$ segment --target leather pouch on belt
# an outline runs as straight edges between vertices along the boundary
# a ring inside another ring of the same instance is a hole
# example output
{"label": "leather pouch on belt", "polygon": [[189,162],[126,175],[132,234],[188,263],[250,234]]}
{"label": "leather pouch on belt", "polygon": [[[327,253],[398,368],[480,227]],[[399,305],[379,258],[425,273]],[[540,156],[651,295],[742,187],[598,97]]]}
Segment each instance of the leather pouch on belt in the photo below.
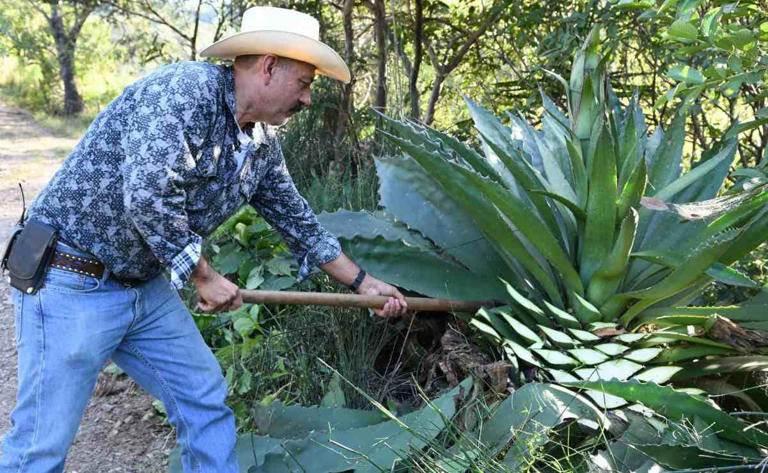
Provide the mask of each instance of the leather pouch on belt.
{"label": "leather pouch on belt", "polygon": [[33,220],[29,220],[20,232],[14,234],[6,250],[6,254],[3,259],[3,264],[9,273],[11,286],[27,294],[33,294],[40,288],[46,270],[55,251],[57,236],[56,229],[46,224]]}

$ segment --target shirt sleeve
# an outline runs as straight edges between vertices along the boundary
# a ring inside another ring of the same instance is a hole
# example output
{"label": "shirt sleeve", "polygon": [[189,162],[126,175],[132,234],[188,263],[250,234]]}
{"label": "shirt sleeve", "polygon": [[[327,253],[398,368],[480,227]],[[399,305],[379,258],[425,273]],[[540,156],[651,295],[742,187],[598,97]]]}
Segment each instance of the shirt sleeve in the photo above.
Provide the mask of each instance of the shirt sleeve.
{"label": "shirt sleeve", "polygon": [[268,168],[255,193],[249,202],[266,221],[276,228],[286,242],[299,264],[299,280],[306,279],[312,269],[338,258],[341,253],[341,248],[337,239],[320,225],[315,214],[304,198],[299,194],[287,169],[283,155],[276,140],[271,145],[277,147],[276,157],[270,160]]}
{"label": "shirt sleeve", "polygon": [[157,259],[170,270],[171,283],[177,290],[182,288],[199,261],[203,238],[190,229],[186,208],[185,182],[196,163],[192,148],[201,144],[207,132],[207,125],[213,120],[215,111],[215,97],[207,87],[204,78],[197,74],[182,71],[143,85],[136,92],[134,106],[127,117],[126,128],[121,142],[126,158],[123,170],[123,191],[125,211]]}

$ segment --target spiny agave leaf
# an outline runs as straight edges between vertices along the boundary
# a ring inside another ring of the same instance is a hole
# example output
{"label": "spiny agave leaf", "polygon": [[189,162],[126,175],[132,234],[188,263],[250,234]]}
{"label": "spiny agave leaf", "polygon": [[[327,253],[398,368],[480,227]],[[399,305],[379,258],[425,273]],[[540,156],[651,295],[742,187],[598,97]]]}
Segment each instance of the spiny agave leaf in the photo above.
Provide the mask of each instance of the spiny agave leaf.
{"label": "spiny agave leaf", "polygon": [[561,331],[555,330],[539,324],[539,327],[544,333],[555,345],[563,347],[573,347],[581,344],[580,343]]}
{"label": "spiny agave leaf", "polygon": [[[567,350],[568,353],[574,357],[583,364],[588,365],[596,365],[605,361],[609,358],[603,353],[593,349],[585,348],[576,348],[574,349]],[[589,370],[593,370],[590,367]]]}
{"label": "spiny agave leaf", "polygon": [[624,354],[623,357],[626,359],[640,363],[646,363],[652,360],[658,356],[663,350],[662,348],[643,348],[641,349],[636,349]]}
{"label": "spiny agave leaf", "polygon": [[573,334],[577,338],[583,342],[587,342],[588,343],[597,341],[601,338],[595,335],[590,332],[584,330],[568,328],[569,332]]}
{"label": "spiny agave leaf", "polygon": [[[447,254],[461,262],[465,266],[478,273],[508,277],[513,281],[517,281],[518,276],[513,277],[514,270],[503,263],[494,249],[485,239],[475,224],[471,216],[442,189],[413,159],[406,157],[395,157],[375,160],[380,184],[379,188],[380,204],[390,213],[400,221],[418,231],[444,250]],[[359,228],[355,225],[346,230],[335,225],[331,231],[338,236]]]}
{"label": "spiny agave leaf", "polygon": [[580,209],[586,207],[588,191],[588,184],[585,163],[582,154],[580,146],[575,145],[569,138],[566,143],[568,154],[571,164],[571,168],[573,173],[574,183],[574,187],[577,197],[577,203]]}
{"label": "spiny agave leaf", "polygon": [[501,343],[504,339],[502,337],[490,324],[485,321],[476,317],[470,320],[469,325],[474,327],[485,335],[489,337],[497,343]]}
{"label": "spiny agave leaf", "polygon": [[643,368],[642,365],[633,362],[629,360],[621,359],[612,360],[606,361],[594,367],[582,368],[574,370],[574,373],[582,379],[587,381],[608,380],[613,379],[626,380]]}
{"label": "spiny agave leaf", "polygon": [[509,325],[515,333],[516,333],[529,344],[539,344],[543,343],[540,337],[534,332],[514,318],[509,312],[499,310],[498,312]]}
{"label": "spiny agave leaf", "polygon": [[530,351],[521,345],[509,340],[503,341],[503,347],[509,359],[517,358],[533,366],[540,367],[542,366],[536,359]]}
{"label": "spiny agave leaf", "polygon": [[[516,183],[508,187],[511,189],[518,185],[524,189],[548,190],[544,184],[545,180],[539,171],[532,164],[522,157],[521,153],[512,142],[510,129],[502,124],[495,116],[474,102],[467,99],[467,105],[475,123],[475,127],[480,133],[484,143],[488,146],[498,159],[502,161],[507,171],[513,175]],[[537,214],[543,221],[554,235],[558,235],[559,227],[553,209],[544,197],[533,194],[526,196],[534,206]]]}
{"label": "spiny agave leaf", "polygon": [[257,403],[253,409],[253,417],[259,434],[275,438],[301,438],[313,431],[324,430],[343,430],[362,427],[383,422],[387,419],[381,412],[375,411],[342,408],[310,407],[295,405],[286,406],[280,402],[275,402],[266,407]]}
{"label": "spiny agave leaf", "polygon": [[572,293],[572,305],[578,319],[584,324],[593,323],[602,320],[603,317],[599,310],[591,303],[576,293]]}
{"label": "spiny agave leaf", "polygon": [[[266,455],[270,453],[278,453],[282,452],[282,439],[256,435],[249,433],[238,435],[235,448],[235,452],[241,472],[250,472],[252,467],[263,464]],[[168,460],[169,464],[168,469],[168,473],[183,473],[183,466],[181,460],[181,450],[178,446],[171,453]]]}
{"label": "spiny agave leaf", "polygon": [[581,323],[574,316],[555,306],[545,300],[542,301],[544,305],[555,318],[560,325],[567,328],[581,328]]}
{"label": "spiny agave leaf", "polygon": [[663,350],[654,361],[661,363],[675,363],[683,361],[702,358],[710,356],[724,356],[737,353],[734,349],[713,347],[709,346],[698,345],[694,346],[673,346]]}
{"label": "spiny agave leaf", "polygon": [[726,143],[722,150],[715,156],[705,161],[667,185],[660,187],[654,183],[659,190],[653,194],[653,197],[660,200],[668,200],[693,184],[695,181],[703,178],[718,167],[723,163],[730,164],[733,160],[737,145],[736,141],[731,141]]}
{"label": "spiny agave leaf", "polygon": [[358,239],[351,241],[343,241],[342,245],[346,253],[370,272],[393,284],[433,297],[464,299],[482,297],[491,300],[503,300],[507,293],[494,277],[488,280],[486,276],[472,273],[429,252],[397,242],[387,241],[380,237],[375,239]]}
{"label": "spiny agave leaf", "polygon": [[647,182],[646,165],[644,160],[640,159],[637,163],[635,168],[622,189],[619,198],[617,206],[617,215],[620,219],[625,217],[631,208],[637,207],[643,200],[643,194],[645,193]]}
{"label": "spiny agave leaf", "polygon": [[649,170],[648,175],[650,183],[654,189],[660,190],[664,188],[679,176],[681,169],[682,152],[685,136],[685,122],[687,118],[687,108],[683,106],[679,108],[671,125],[664,135],[662,144],[657,148],[656,153],[647,158],[649,163]]}
{"label": "spiny agave leaf", "polygon": [[716,263],[708,269],[706,274],[712,277],[715,281],[734,286],[753,288],[759,287],[758,283],[749,278],[749,276],[732,267],[730,267],[720,263]]}
{"label": "spiny agave leaf", "polygon": [[696,336],[692,336],[681,333],[676,333],[670,330],[666,331],[658,331],[644,334],[648,336],[642,342],[643,345],[652,346],[662,344],[667,344],[676,341],[681,341],[716,348],[721,348],[728,349],[733,348],[728,345],[705,338]]}
{"label": "spiny agave leaf", "polygon": [[731,243],[738,235],[738,231],[728,231],[709,240],[698,248],[691,254],[676,268],[671,271],[669,275],[651,287],[626,293],[624,294],[641,300],[631,307],[621,318],[622,324],[626,325],[636,316],[646,308],[659,300],[667,298],[681,291],[699,279],[703,273],[719,259],[726,251]]}
{"label": "spiny agave leaf", "polygon": [[[418,411],[406,415],[400,418],[365,427],[331,432],[315,432],[300,440],[283,440],[282,451],[265,454],[263,465],[256,465],[248,471],[252,473],[303,471],[311,471],[315,473],[328,473],[351,470],[357,473],[366,472],[372,473],[390,469],[400,459],[409,455],[412,451],[420,449],[442,432],[456,411],[456,400],[466,393],[471,385],[471,378]],[[387,448],[381,448],[380,442],[386,442]]]}
{"label": "spiny agave leaf", "polygon": [[564,371],[552,368],[547,368],[546,370],[554,381],[558,383],[575,382],[580,380],[571,374],[571,373]]}
{"label": "spiny agave leaf", "polygon": [[676,366],[660,366],[658,367],[654,367],[641,372],[633,376],[633,379],[644,382],[651,382],[661,384],[668,382],[672,377],[683,369],[683,368]]}
{"label": "spiny agave leaf", "polygon": [[552,324],[542,309],[540,308],[533,302],[528,299],[515,289],[513,286],[506,282],[503,283],[508,293],[516,303],[520,306],[536,320],[538,324],[543,324],[548,326]]}
{"label": "spiny agave leaf", "polygon": [[745,372],[768,372],[768,356],[760,355],[752,355],[748,356],[738,356],[724,357],[711,360],[707,359],[692,362],[684,365],[684,370],[675,376],[676,380],[686,379],[714,374]]}
{"label": "spiny agave leaf", "polygon": [[610,420],[583,397],[561,386],[537,383],[529,383],[514,392],[499,405],[484,425],[480,440],[490,450],[487,455],[492,456],[504,449],[511,440],[515,440],[505,460],[511,471],[520,471],[514,465],[526,458],[532,450],[548,441],[548,434],[556,427],[567,420],[576,419],[588,420],[596,428],[600,426],[610,427]]}
{"label": "spiny agave leaf", "polygon": [[560,351],[544,349],[532,349],[531,351],[542,358],[548,365],[557,366],[573,366],[578,364],[577,361],[564,353]]}
{"label": "spiny agave leaf", "polygon": [[[461,205],[472,217],[486,236],[494,245],[510,267],[519,264],[525,267],[533,278],[542,286],[551,299],[559,301],[560,295],[552,275],[533,258],[528,250],[510,229],[508,223],[499,215],[497,210],[479,190],[475,182],[469,179],[471,175],[483,181],[480,176],[458,166],[435,157],[424,150],[394,136],[388,137],[415,159],[445,190],[453,193],[455,201]],[[529,214],[524,220],[531,219]],[[537,230],[541,233],[540,225]]]}
{"label": "spiny agave leaf", "polygon": [[[498,311],[494,309],[488,310],[481,308],[476,314],[474,320],[481,319],[493,328],[494,331],[503,339],[517,339],[517,335],[512,331],[508,323],[499,315]],[[487,332],[481,327],[477,327],[482,331]]]}
{"label": "spiny agave leaf", "polygon": [[616,356],[621,354],[627,351],[630,348],[622,344],[614,343],[604,343],[593,346],[595,349],[600,351],[610,356]]}
{"label": "spiny agave leaf", "polygon": [[722,263],[728,265],[742,258],[765,241],[765,235],[768,234],[768,210],[764,209],[757,214],[746,228],[737,236],[728,250],[723,254],[719,260]]}
{"label": "spiny agave leaf", "polygon": [[620,342],[632,345],[639,341],[645,339],[643,338],[648,338],[648,335],[641,333],[624,333],[626,334],[621,334],[614,337],[613,338],[614,341]]}
{"label": "spiny agave leaf", "polygon": [[594,162],[589,166],[590,172],[589,190],[587,202],[587,216],[582,251],[580,257],[580,273],[583,283],[587,285],[600,264],[609,254],[613,245],[616,216],[617,187],[616,162],[613,153],[611,137],[607,128],[602,128],[594,155]]}
{"label": "spiny agave leaf", "polygon": [[561,195],[552,192],[540,190],[528,190],[528,192],[541,195],[552,198],[552,199],[565,206],[572,214],[577,221],[582,222],[586,221],[586,214],[584,210],[576,203]]}
{"label": "spiny agave leaf", "polygon": [[719,436],[745,445],[759,447],[768,445],[768,434],[756,429],[746,429],[747,425],[712,406],[703,398],[674,390],[670,387],[630,380],[625,382],[617,381],[607,381],[570,383],[566,385],[577,387],[596,390],[619,396],[631,402],[638,402],[652,409],[663,416],[680,422],[686,419],[691,420],[696,416],[709,425],[716,425],[719,430]]}
{"label": "spiny agave leaf", "polygon": [[[758,208],[752,205],[751,199],[754,195],[746,192],[740,194],[723,196],[704,201],[679,204],[664,201],[655,197],[643,197],[639,203],[646,209],[657,211],[664,211],[672,213],[683,220],[718,219],[727,214],[728,216],[715,225],[709,225],[713,229],[709,236],[739,223],[732,211],[739,209],[739,216]],[[749,205],[743,205],[749,199]],[[727,221],[728,225],[720,223]]]}
{"label": "spiny agave leaf", "polygon": [[609,298],[615,294],[625,275],[629,261],[629,257],[635,240],[635,235],[638,222],[638,214],[634,209],[630,209],[628,214],[622,222],[618,236],[612,250],[594,274],[589,284],[587,292],[588,298],[593,304],[600,305],[604,304]]}
{"label": "spiny agave leaf", "polygon": [[661,464],[674,469],[693,469],[703,471],[718,467],[722,468],[733,467],[737,467],[744,464],[744,457],[732,455],[726,455],[719,452],[708,451],[695,446],[671,445],[637,445],[636,448],[655,460]]}
{"label": "spiny agave leaf", "polygon": [[339,238],[350,240],[359,237],[369,239],[380,237],[390,241],[402,241],[406,244],[428,250],[434,250],[434,245],[417,233],[409,230],[405,225],[399,224],[390,217],[381,213],[372,213],[364,211],[356,212],[341,209],[331,213],[320,213],[317,217],[323,227]]}

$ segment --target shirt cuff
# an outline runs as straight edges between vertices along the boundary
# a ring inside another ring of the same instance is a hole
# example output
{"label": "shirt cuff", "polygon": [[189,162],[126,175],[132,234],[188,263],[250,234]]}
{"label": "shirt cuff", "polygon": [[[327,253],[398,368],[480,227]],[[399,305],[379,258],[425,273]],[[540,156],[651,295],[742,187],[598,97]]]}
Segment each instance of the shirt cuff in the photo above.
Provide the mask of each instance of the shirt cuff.
{"label": "shirt cuff", "polygon": [[339,241],[329,233],[328,236],[322,239],[309,249],[299,261],[300,265],[298,275],[298,281],[303,281],[308,277],[313,269],[334,260],[340,256],[341,252],[341,247]]}
{"label": "shirt cuff", "polygon": [[198,242],[192,242],[186,246],[183,250],[176,255],[171,262],[170,271],[170,280],[172,286],[177,290],[181,290],[191,275],[198,263],[201,253],[201,244]]}

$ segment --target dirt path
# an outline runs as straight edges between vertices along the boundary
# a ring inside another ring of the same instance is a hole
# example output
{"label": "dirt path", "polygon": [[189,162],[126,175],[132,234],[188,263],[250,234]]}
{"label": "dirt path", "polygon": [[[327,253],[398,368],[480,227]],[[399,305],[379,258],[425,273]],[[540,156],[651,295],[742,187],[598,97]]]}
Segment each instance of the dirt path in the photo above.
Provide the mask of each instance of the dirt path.
{"label": "dirt path", "polygon": [[[162,424],[151,405],[152,399],[125,376],[116,377],[106,373],[102,373],[94,395],[88,407],[69,455],[65,471],[69,473],[157,473],[165,471],[168,453],[174,444],[174,435],[170,428]],[[32,117],[23,111],[0,104],[0,242],[4,244],[12,226],[18,218],[21,210],[21,201],[17,183],[23,184],[28,204],[51,177],[61,162],[76,143],[74,139],[58,137],[35,123]],[[9,416],[15,402],[16,388],[16,358],[13,309],[9,297],[9,286],[4,278],[0,278],[0,378],[0,431],[3,435],[9,428]]]}

